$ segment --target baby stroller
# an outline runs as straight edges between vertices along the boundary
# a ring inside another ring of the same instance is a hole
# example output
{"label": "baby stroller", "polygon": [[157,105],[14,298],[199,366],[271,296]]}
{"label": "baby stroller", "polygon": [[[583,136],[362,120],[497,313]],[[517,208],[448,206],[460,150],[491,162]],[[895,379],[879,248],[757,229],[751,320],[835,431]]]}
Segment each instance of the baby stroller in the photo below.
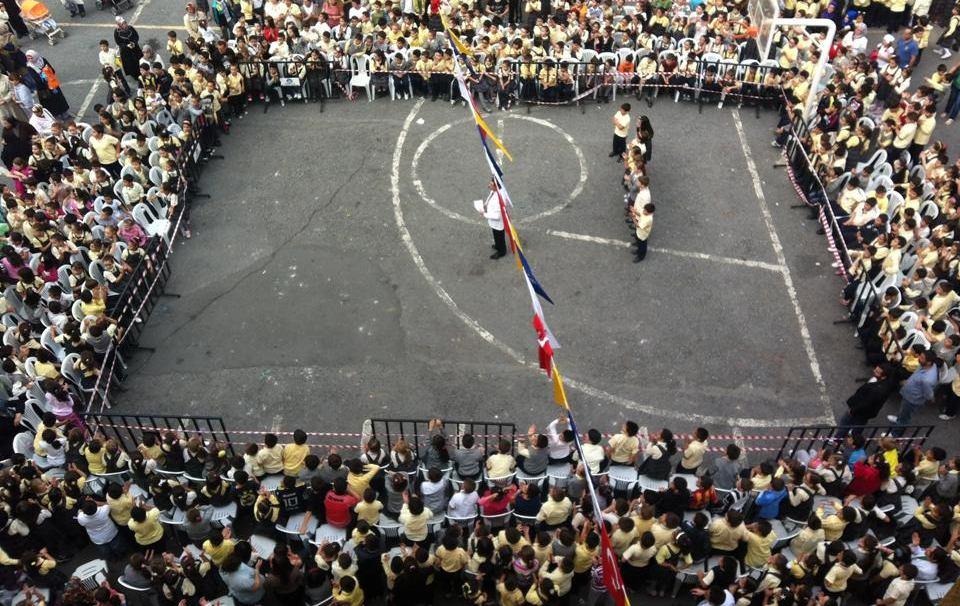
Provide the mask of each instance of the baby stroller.
{"label": "baby stroller", "polygon": [[30,39],[37,39],[45,35],[50,45],[55,45],[58,38],[65,38],[66,34],[53,18],[49,10],[43,3],[36,0],[23,0],[20,5],[21,11],[21,15],[28,28]]}

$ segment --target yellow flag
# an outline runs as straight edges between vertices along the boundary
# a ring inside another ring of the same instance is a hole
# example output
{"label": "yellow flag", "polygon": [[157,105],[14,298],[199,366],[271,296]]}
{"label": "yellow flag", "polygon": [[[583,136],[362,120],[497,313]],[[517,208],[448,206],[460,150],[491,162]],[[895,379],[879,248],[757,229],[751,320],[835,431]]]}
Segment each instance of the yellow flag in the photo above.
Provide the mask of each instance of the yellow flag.
{"label": "yellow flag", "polygon": [[555,403],[565,410],[569,409],[561,375],[555,363],[553,363],[552,379],[553,383],[553,392]]}
{"label": "yellow flag", "polygon": [[478,112],[474,111],[474,117],[477,124],[484,132],[487,137],[493,142],[495,146],[501,150],[508,159],[512,161],[513,159],[511,155],[499,139],[494,135],[492,131],[482,118]]}
{"label": "yellow flag", "polygon": [[459,52],[468,56],[472,56],[472,52],[470,48],[466,46],[452,30],[442,9],[440,12],[441,22],[448,37],[451,43],[455,45]]}

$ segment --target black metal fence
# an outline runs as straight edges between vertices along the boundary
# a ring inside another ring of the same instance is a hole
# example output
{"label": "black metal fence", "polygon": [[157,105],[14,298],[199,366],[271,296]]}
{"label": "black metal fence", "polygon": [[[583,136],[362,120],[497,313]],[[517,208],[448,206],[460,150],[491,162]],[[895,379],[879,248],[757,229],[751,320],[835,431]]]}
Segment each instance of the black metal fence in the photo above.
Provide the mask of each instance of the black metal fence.
{"label": "black metal fence", "polygon": [[117,414],[97,412],[88,412],[81,415],[92,431],[100,431],[106,438],[116,440],[122,449],[128,452],[135,450],[142,443],[144,435],[153,434],[159,438],[168,431],[174,431],[181,435],[196,436],[208,443],[214,442],[229,450],[231,455],[236,454],[229,434],[221,417],[203,416],[182,416],[146,414]]}
{"label": "black metal fence", "polygon": [[185,144],[177,159],[178,167],[182,176],[178,185],[177,196],[179,203],[169,218],[169,228],[165,233],[153,236],[144,248],[144,254],[109,310],[110,316],[117,321],[116,339],[103,355],[97,384],[87,398],[85,412],[100,412],[109,407],[109,393],[111,386],[118,382],[118,376],[127,365],[123,356],[139,346],[140,337],[159,298],[165,295],[164,289],[171,274],[168,260],[181,223],[186,215],[188,206],[196,195],[191,188],[196,182],[209,149],[206,145],[208,131],[214,127],[200,117],[195,125],[198,135]]}
{"label": "black metal fence", "polygon": [[899,434],[894,438],[897,442],[899,451],[903,454],[910,450],[915,446],[922,446],[937,426],[932,425],[886,426],[865,426],[861,425],[839,426],[822,426],[789,427],[787,431],[777,457],[795,458],[799,451],[808,451],[812,449],[817,449],[842,437],[849,433],[862,435],[866,438],[868,445],[875,443],[883,436],[893,434]]}
{"label": "black metal fence", "polygon": [[[658,51],[621,49],[626,52],[589,53],[591,59],[546,59],[528,62],[502,58],[483,76],[478,73],[471,74],[478,83],[471,85],[473,94],[483,91],[493,95],[501,91],[496,76],[501,73],[500,65],[507,64],[514,81],[506,92],[510,98],[526,104],[583,105],[587,100],[616,99],[618,93],[640,97],[644,93],[656,96],[665,91],[684,93],[683,98],[699,102],[717,102],[726,95],[741,105],[779,107],[783,96],[779,85],[768,85],[768,75],[781,71],[776,62],[740,61],[709,54],[702,57],[689,57],[677,48]],[[283,60],[250,60],[238,62],[247,94],[264,95],[266,100],[295,99],[321,101],[334,96],[351,97],[357,89],[364,90],[371,101],[377,97],[377,78],[391,98],[408,94],[439,94],[453,98],[460,93],[451,72],[417,72],[405,58],[405,68],[392,67],[389,59],[398,54],[409,57],[406,51],[390,51],[387,64],[377,69],[369,55],[360,54],[331,59],[322,54],[316,59],[299,55]],[[541,80],[542,71],[549,68],[547,61],[552,61],[550,69],[557,69],[556,86],[547,87]],[[484,56],[480,53],[470,60],[472,65],[483,64]],[[560,82],[559,72],[563,68],[570,77],[567,83]],[[643,58],[650,58],[644,66],[638,65]],[[484,84],[480,84],[486,76],[493,76]]]}
{"label": "black metal fence", "polygon": [[[388,451],[400,440],[405,441],[420,459],[423,450],[429,445],[430,435],[428,427],[431,421],[422,419],[389,419],[378,418],[369,420],[369,432],[371,437],[377,437]],[[516,424],[485,421],[464,421],[443,419],[444,433],[459,447],[463,435],[468,433],[474,436],[476,445],[480,446],[488,453],[496,449],[501,439],[509,440],[512,449],[515,442],[516,432]]]}

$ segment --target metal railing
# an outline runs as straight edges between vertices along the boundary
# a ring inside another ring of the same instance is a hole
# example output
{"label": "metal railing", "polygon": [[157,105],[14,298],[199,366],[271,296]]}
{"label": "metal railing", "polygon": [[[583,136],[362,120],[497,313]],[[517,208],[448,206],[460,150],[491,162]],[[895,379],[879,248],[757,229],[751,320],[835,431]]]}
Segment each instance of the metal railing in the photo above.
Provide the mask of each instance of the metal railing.
{"label": "metal railing", "polygon": [[167,431],[200,437],[205,443],[214,442],[228,449],[231,456],[236,454],[233,443],[221,417],[205,416],[138,414],[120,414],[96,412],[81,413],[81,416],[92,431],[100,431],[106,438],[116,440],[121,448],[128,452],[136,450],[146,434],[154,434],[159,438]]}
{"label": "metal railing", "polygon": [[[710,56],[685,59],[679,49],[665,49],[658,52],[643,49],[629,52],[636,57],[655,57],[654,73],[633,71],[621,71],[619,53],[590,53],[593,60],[560,59],[545,58],[537,61],[499,59],[493,72],[485,72],[496,76],[502,63],[509,64],[514,81],[510,92],[514,99],[527,104],[583,105],[583,99],[607,95],[615,100],[618,90],[639,96],[644,89],[658,94],[663,90],[693,92],[693,99],[699,101],[702,93],[719,98],[722,90],[705,85],[707,72],[714,73],[718,86],[743,85],[738,92],[730,94],[739,102],[752,105],[778,107],[782,98],[782,89],[763,85],[769,73],[781,71],[776,64],[750,61],[725,60]],[[391,67],[390,61],[379,70],[374,67],[369,55],[358,54],[330,60],[324,55],[318,60],[303,57],[262,60],[246,60],[238,62],[245,81],[246,93],[264,93],[269,96],[293,94],[306,101],[312,99],[322,100],[339,94],[346,96],[354,88],[370,89],[372,76],[386,76],[388,89],[393,90],[399,82],[415,92],[440,85],[439,94],[458,94],[451,72],[441,71],[419,72],[409,65],[401,71]],[[571,77],[570,83],[564,86],[558,85],[549,96],[545,91],[539,77],[549,59],[556,68],[566,67]],[[322,66],[316,72],[304,74],[303,67],[310,64]],[[363,85],[351,83],[356,75],[368,76]],[[278,68],[275,77],[268,81],[269,66]],[[441,83],[433,82],[432,75],[446,76]],[[483,62],[482,53],[475,57],[475,62]],[[387,52],[388,60],[400,51]],[[368,92],[371,101],[376,94]]]}
{"label": "metal railing", "polygon": [[177,161],[182,178],[178,184],[177,195],[179,203],[173,215],[169,217],[169,229],[165,234],[153,236],[144,249],[143,256],[110,309],[109,315],[117,321],[117,332],[113,343],[103,355],[97,382],[87,400],[85,411],[89,413],[109,408],[109,390],[118,380],[118,367],[125,368],[124,354],[139,346],[139,341],[148,319],[160,297],[165,295],[164,289],[171,274],[168,259],[181,222],[193,197],[188,185],[197,182],[206,150],[203,142],[208,129],[215,128],[200,117],[196,124],[197,134],[180,152]]}
{"label": "metal railing", "polygon": [[[388,452],[400,440],[404,440],[420,459],[421,449],[429,446],[430,436],[428,426],[430,421],[425,419],[391,419],[375,418],[369,420],[369,436],[377,438]],[[442,419],[445,433],[458,448],[463,434],[469,433],[474,436],[476,445],[481,446],[486,454],[497,449],[500,439],[507,439],[514,446],[516,435],[516,424],[485,421],[463,421]]]}
{"label": "metal railing", "polygon": [[892,433],[901,433],[895,439],[902,454],[907,452],[915,446],[922,446],[937,427],[933,425],[881,426],[866,426],[862,425],[834,426],[820,425],[822,426],[789,427],[777,455],[778,459],[782,457],[795,458],[798,451],[819,448],[837,440],[839,436],[849,433],[863,435],[869,444],[877,441],[882,437]]}

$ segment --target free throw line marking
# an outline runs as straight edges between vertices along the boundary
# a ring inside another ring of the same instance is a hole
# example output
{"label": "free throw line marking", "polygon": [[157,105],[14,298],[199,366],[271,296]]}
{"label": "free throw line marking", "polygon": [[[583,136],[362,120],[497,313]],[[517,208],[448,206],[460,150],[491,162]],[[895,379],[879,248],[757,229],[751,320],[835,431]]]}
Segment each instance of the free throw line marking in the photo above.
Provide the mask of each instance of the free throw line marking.
{"label": "free throw line marking", "polygon": [[[695,259],[760,269],[781,273],[782,267],[766,262],[722,256],[696,252],[657,247],[650,247],[650,251],[686,258]],[[546,230],[546,234],[566,239],[627,248],[631,246],[632,242],[586,235],[557,230]]]}

